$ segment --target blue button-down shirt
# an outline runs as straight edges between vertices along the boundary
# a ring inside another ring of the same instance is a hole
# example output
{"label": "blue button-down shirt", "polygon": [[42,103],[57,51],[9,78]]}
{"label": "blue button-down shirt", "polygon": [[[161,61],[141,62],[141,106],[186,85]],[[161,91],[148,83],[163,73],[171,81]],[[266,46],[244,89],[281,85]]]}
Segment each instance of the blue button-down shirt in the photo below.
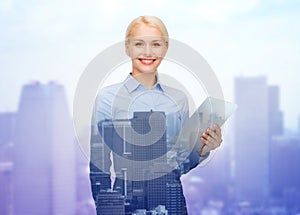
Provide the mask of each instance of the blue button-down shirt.
{"label": "blue button-down shirt", "polygon": [[124,82],[112,85],[101,89],[97,97],[94,110],[94,115],[95,119],[93,121],[97,123],[102,120],[129,119],[133,117],[133,112],[140,111],[160,111],[166,113],[167,133],[167,140],[173,138],[179,131],[188,118],[189,114],[188,100],[185,94],[181,91],[161,84],[159,80],[157,82],[151,89],[148,89],[136,80],[129,74]]}
{"label": "blue button-down shirt", "polygon": [[[166,116],[166,127],[167,143],[175,137],[188,119],[189,115],[189,109],[187,96],[181,91],[165,85],[161,84],[158,78],[156,84],[149,90],[130,75],[129,74],[123,82],[106,87],[100,90],[96,99],[94,108],[93,119],[93,127],[97,130],[97,123],[104,120],[111,120],[130,119],[133,117],[133,113],[139,111],[157,111],[164,112]],[[203,157],[199,157],[199,162],[200,162],[208,156]]]}

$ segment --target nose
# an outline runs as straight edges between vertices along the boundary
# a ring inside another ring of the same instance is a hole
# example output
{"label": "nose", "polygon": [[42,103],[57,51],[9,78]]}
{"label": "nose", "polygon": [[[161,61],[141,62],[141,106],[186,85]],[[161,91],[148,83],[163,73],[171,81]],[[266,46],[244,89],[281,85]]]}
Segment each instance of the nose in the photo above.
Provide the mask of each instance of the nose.
{"label": "nose", "polygon": [[145,48],[145,52],[146,56],[151,56],[151,51],[152,53],[151,49],[150,44],[146,44]]}

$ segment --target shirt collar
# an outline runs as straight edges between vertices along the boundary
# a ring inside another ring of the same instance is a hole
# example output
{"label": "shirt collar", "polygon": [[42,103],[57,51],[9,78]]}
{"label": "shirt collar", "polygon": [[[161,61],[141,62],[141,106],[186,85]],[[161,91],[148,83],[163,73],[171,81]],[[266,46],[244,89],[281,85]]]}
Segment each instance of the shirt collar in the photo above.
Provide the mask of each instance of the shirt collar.
{"label": "shirt collar", "polygon": [[[137,80],[133,78],[131,74],[129,74],[124,82],[125,87],[126,87],[129,92],[130,93],[131,93],[135,90],[140,86],[144,86],[142,84],[137,81]],[[157,81],[155,85],[154,85],[152,89],[156,89],[161,91],[164,92],[164,88],[161,84],[159,79],[157,75],[156,77]]]}

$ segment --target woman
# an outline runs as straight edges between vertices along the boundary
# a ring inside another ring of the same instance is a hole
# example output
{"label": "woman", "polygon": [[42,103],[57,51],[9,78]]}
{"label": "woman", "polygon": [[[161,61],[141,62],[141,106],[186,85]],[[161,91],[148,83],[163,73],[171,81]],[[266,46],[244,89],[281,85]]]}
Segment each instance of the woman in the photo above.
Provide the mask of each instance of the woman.
{"label": "woman", "polygon": [[[91,178],[94,200],[98,197],[102,195],[99,191],[110,187],[108,181],[109,173],[109,169],[111,165],[110,156],[110,149],[114,152],[113,157],[124,156],[124,148],[121,146],[116,147],[112,146],[116,141],[105,139],[103,136],[103,122],[116,121],[131,119],[131,125],[144,120],[136,121],[144,117],[148,122],[153,113],[161,113],[160,116],[166,126],[165,129],[159,129],[155,131],[159,124],[154,124],[149,126],[149,122],[141,131],[148,126],[148,132],[156,133],[162,130],[161,135],[156,141],[160,140],[164,140],[165,148],[161,146],[151,146],[145,142],[154,139],[148,136],[140,145],[136,146],[135,139],[126,139],[126,142],[132,142],[135,152],[144,147],[149,147],[146,152],[139,152],[139,158],[136,157],[135,161],[143,161],[161,156],[161,154],[155,154],[153,151],[167,152],[173,139],[180,130],[189,116],[188,100],[185,94],[179,90],[164,85],[159,81],[157,70],[168,49],[169,38],[167,30],[163,23],[159,18],[152,16],[140,16],[132,21],[128,27],[126,33],[125,51],[132,61],[132,70],[124,82],[109,86],[101,90],[98,95],[95,103],[93,119],[93,125],[97,127],[100,123],[100,132],[109,149],[104,152],[103,159],[105,163],[104,171],[97,171],[108,174],[105,180],[100,180],[101,188],[92,185],[95,184],[94,173],[97,172],[91,164]],[[131,182],[125,178],[126,183],[124,183],[124,177],[121,179],[117,178],[112,188],[116,189],[120,188],[120,192],[127,202],[126,212],[130,213],[137,209],[143,208],[149,210],[153,209],[159,205],[164,205],[170,214],[187,214],[183,193],[179,177],[183,173],[187,172],[207,157],[210,151],[220,146],[222,141],[221,136],[221,131],[219,126],[215,125],[213,129],[210,128],[198,138],[202,140],[203,146],[200,151],[194,153],[193,158],[197,157],[196,162],[183,170],[181,164],[172,172],[151,178],[142,178],[146,180],[138,180],[139,183]],[[103,203],[98,198],[98,202],[96,202],[98,214],[104,214]],[[174,196],[167,194],[173,187],[180,191]],[[120,169],[119,162],[114,159],[114,169]],[[138,167],[132,171],[141,174]],[[172,198],[181,199],[175,203]],[[139,189],[143,194],[134,193]],[[134,155],[130,154],[132,160]],[[166,163],[170,160],[168,156]],[[92,162],[96,158],[91,158]],[[133,135],[139,135],[138,132]],[[129,187],[127,183],[131,183]]]}

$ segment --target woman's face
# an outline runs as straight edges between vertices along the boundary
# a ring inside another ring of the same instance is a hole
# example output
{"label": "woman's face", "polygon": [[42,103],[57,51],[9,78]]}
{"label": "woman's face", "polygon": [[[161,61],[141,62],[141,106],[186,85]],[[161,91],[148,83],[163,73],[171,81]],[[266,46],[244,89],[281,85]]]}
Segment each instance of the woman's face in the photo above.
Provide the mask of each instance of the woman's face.
{"label": "woman's face", "polygon": [[138,24],[132,31],[131,36],[126,46],[126,52],[129,57],[131,57],[132,61],[133,71],[133,75],[141,74],[146,73],[155,73],[158,67],[166,53],[167,49],[167,44],[165,39],[162,34],[157,28],[149,26],[145,24]]}

